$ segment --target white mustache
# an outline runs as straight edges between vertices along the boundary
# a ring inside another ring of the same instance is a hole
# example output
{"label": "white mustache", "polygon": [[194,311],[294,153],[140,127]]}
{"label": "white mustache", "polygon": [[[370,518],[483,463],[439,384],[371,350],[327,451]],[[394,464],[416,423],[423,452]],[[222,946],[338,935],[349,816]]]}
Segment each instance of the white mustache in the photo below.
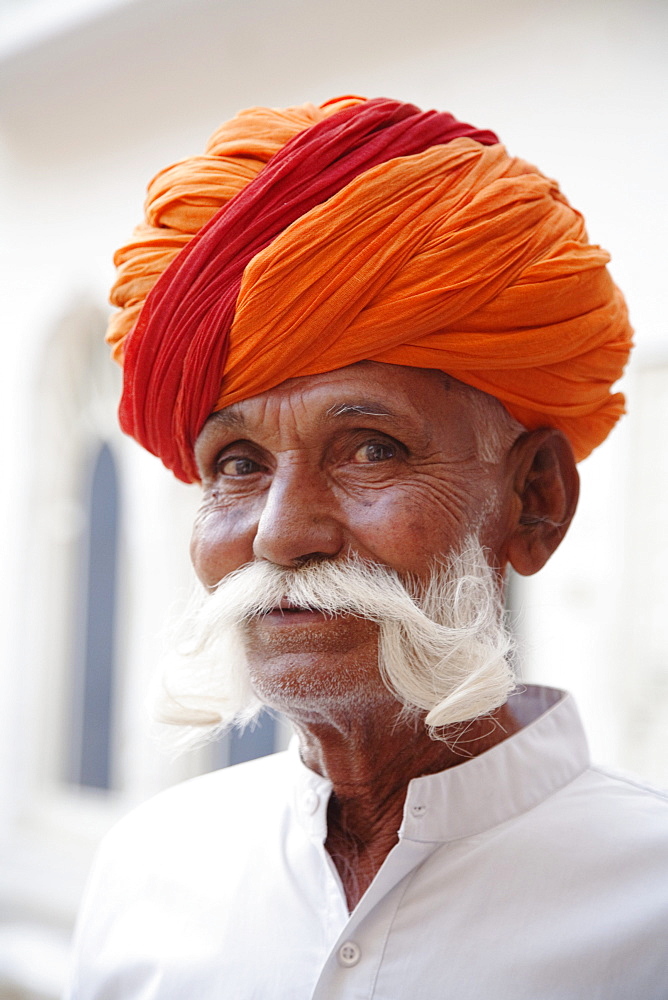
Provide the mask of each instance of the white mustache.
{"label": "white mustache", "polygon": [[244,624],[285,604],[335,615],[349,614],[367,619],[379,625],[379,670],[405,712],[426,711],[425,723],[436,738],[443,727],[487,713],[503,704],[515,683],[508,656],[513,644],[503,622],[503,613],[497,580],[476,540],[468,540],[461,554],[450,559],[448,565],[435,564],[428,581],[404,580],[392,568],[355,558],[312,562],[297,568],[285,568],[261,561],[246,565],[230,575],[186,613],[177,631],[177,650],[162,681],[168,697],[162,699],[162,721],[212,728],[215,733],[235,722],[245,724],[262,708],[250,685],[245,667]]}
{"label": "white mustache", "polygon": [[404,621],[422,613],[417,602],[397,572],[379,564],[367,563],[358,559],[314,562],[298,568],[283,568],[267,562],[251,563],[230,574],[217,586],[200,612],[201,625],[217,622],[220,627],[236,626],[256,616],[260,616],[286,604],[295,607],[321,611],[331,615],[350,614],[379,623],[385,620]]}

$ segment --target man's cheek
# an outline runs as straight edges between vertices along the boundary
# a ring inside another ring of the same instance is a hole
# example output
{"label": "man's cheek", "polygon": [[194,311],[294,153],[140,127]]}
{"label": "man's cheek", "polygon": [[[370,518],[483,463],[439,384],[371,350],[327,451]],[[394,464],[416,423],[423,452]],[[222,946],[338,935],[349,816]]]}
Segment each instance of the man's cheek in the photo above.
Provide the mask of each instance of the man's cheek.
{"label": "man's cheek", "polygon": [[224,512],[207,510],[199,513],[191,536],[190,553],[193,566],[198,577],[206,586],[214,586],[225,576],[252,560],[252,530],[242,511],[228,510]]}

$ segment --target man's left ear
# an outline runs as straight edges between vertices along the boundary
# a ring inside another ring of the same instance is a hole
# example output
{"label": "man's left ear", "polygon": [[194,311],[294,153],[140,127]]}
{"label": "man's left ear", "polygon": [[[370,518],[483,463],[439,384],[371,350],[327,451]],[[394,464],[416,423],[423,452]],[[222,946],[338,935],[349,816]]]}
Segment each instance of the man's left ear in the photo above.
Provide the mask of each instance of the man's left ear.
{"label": "man's left ear", "polygon": [[515,466],[514,489],[519,513],[507,545],[507,559],[519,575],[530,575],[541,569],[563,539],[574,515],[579,495],[579,477],[570,443],[562,431],[546,428],[527,432],[518,438],[509,454]]}

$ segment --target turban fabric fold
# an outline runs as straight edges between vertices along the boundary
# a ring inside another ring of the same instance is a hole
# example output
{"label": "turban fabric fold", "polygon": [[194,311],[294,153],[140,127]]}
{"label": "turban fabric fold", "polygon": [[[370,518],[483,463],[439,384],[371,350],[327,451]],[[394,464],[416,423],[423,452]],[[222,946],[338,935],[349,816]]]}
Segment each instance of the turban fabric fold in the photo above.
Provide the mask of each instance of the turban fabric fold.
{"label": "turban fabric fold", "polygon": [[124,369],[121,426],[187,482],[199,478],[192,449],[210,413],[274,387],[289,378],[331,371],[362,360],[437,369],[497,397],[525,427],[553,426],[564,430],[580,459],[602,441],[623,410],[623,397],[609,391],[622,372],[632,341],[624,301],[607,272],[608,253],[589,243],[581,215],[570,206],[554,182],[523,161],[509,156],[494,134],[457,121],[453,116],[387,100],[345,97],[315,108],[250,109],[224,125],[211,139],[206,155],[182,162],[157,175],[149,189],[145,222],[115,258],[120,273],[111,300],[122,308],[112,321],[109,338]]}

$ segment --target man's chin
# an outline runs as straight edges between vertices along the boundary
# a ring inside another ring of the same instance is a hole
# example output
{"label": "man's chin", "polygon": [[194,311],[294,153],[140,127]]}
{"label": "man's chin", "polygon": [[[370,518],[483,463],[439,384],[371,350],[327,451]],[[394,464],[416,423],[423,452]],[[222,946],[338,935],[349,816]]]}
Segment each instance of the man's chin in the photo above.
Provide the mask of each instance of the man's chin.
{"label": "man's chin", "polygon": [[342,724],[358,715],[366,718],[372,711],[376,713],[381,709],[386,720],[393,711],[399,716],[403,707],[385,685],[375,662],[352,663],[347,656],[335,662],[322,654],[301,654],[276,657],[271,661],[248,663],[249,677],[255,696],[266,706],[281,712],[296,723],[317,719],[340,720]]}
{"label": "man's chin", "polygon": [[291,715],[321,704],[336,702],[347,703],[370,697],[374,699],[391,697],[382,679],[378,665],[378,627],[368,620],[346,616],[323,616],[322,620],[305,618],[291,626],[256,619],[246,633],[246,666],[251,684],[258,698],[267,705]]}
{"label": "man's chin", "polygon": [[368,655],[368,647],[372,646],[377,663],[378,626],[369,620],[347,614],[335,615],[313,609],[276,609],[266,614],[254,617],[243,626],[244,642],[249,659],[272,659],[276,656],[291,655],[336,654],[342,656],[357,650]]}

